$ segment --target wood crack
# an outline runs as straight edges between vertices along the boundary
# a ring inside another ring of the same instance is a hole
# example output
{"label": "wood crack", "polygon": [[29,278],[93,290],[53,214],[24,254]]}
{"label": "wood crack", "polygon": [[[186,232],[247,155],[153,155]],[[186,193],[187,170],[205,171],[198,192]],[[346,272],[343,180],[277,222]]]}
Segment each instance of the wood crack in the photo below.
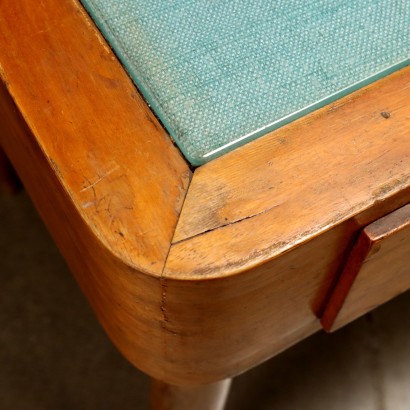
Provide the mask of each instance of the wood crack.
{"label": "wood crack", "polygon": [[273,209],[274,209],[282,205],[284,203],[280,203],[272,206],[268,208],[248,216],[243,217],[236,219],[230,221],[222,224],[217,227],[213,227],[206,230],[197,234],[185,238],[178,241],[172,242],[172,246],[176,245],[183,242],[203,235],[212,231],[215,231],[238,223],[258,216],[269,212]]}

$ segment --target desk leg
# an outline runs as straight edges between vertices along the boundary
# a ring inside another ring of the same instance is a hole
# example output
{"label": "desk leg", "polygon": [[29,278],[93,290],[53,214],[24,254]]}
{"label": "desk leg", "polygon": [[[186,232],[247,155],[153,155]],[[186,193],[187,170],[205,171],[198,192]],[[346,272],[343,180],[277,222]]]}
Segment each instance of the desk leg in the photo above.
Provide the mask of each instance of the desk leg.
{"label": "desk leg", "polygon": [[208,385],[183,387],[169,385],[152,379],[151,392],[151,410],[223,410],[227,399],[231,382],[231,378],[222,381]]}

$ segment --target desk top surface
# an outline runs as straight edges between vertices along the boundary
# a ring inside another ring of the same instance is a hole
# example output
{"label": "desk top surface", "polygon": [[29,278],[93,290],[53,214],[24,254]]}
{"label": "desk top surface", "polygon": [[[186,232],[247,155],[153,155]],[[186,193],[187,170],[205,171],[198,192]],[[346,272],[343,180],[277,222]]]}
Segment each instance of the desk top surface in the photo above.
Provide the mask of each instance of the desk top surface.
{"label": "desk top surface", "polygon": [[356,2],[341,0],[296,0],[292,1],[240,0],[182,0],[175,2],[132,0],[82,0],[84,4],[130,74],[144,96],[188,160],[195,165],[200,165],[248,141],[258,137],[410,63],[410,4],[408,0],[363,0]]}

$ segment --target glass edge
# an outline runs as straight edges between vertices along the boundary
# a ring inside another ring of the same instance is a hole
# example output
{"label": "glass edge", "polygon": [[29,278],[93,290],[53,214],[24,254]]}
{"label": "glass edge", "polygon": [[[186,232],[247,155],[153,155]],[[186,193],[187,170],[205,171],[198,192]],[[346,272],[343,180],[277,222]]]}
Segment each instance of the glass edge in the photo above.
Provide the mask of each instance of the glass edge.
{"label": "glass edge", "polygon": [[295,113],[290,114],[276,121],[272,124],[268,125],[261,130],[258,130],[248,134],[247,135],[229,143],[224,146],[199,156],[190,157],[189,161],[198,165],[202,165],[215,159],[258,138],[278,129],[298,119],[342,98],[391,74],[409,65],[410,65],[410,57],[409,57],[399,62],[343,89],[338,91],[323,99],[299,110]]}
{"label": "glass edge", "polygon": [[138,75],[137,70],[127,63],[127,57],[121,45],[115,38],[110,28],[99,13],[97,8],[91,0],[79,0],[87,11],[102,34],[109,44],[110,47],[118,57],[128,74],[147,102],[151,109],[161,122],[188,162],[195,167],[203,165],[256,139],[280,128],[298,119],[346,96],[392,73],[410,65],[410,57],[395,64],[330,95],[321,100],[284,117],[265,127],[261,130],[254,131],[227,144],[217,149],[204,154],[197,155],[191,154],[188,150],[184,149],[183,145],[162,113],[160,105],[153,96],[149,88]]}

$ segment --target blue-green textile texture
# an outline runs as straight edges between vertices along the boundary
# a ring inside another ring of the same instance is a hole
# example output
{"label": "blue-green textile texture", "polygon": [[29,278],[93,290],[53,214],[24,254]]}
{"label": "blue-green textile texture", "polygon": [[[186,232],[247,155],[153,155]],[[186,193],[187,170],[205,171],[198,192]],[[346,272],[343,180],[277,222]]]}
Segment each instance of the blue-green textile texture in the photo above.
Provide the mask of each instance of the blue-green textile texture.
{"label": "blue-green textile texture", "polygon": [[141,91],[174,140],[191,163],[198,165],[240,145],[408,64],[410,55],[410,0],[180,0],[176,1],[154,0],[82,0],[85,6],[120,58]]}

